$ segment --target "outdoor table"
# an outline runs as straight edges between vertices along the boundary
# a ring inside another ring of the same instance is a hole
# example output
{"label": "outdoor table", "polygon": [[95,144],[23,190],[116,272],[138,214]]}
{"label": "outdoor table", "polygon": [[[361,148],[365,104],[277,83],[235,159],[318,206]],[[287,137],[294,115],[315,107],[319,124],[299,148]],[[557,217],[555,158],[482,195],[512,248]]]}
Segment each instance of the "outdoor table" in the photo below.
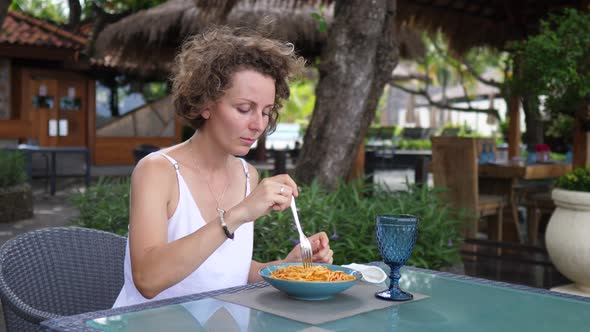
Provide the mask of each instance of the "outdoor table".
{"label": "outdoor table", "polygon": [[[479,185],[479,192],[485,194],[504,195],[510,199],[510,204],[511,219],[518,220],[518,203],[513,188],[519,181],[526,180],[548,180],[556,178],[563,175],[572,170],[572,165],[567,163],[559,162],[555,162],[528,164],[521,162],[500,163],[496,162],[492,163],[484,163],[478,165]],[[518,223],[513,223],[516,229],[516,233],[519,235],[517,241],[520,240],[520,231],[518,228]]]}
{"label": "outdoor table", "polygon": [[403,165],[409,165],[413,167],[414,171],[414,180],[416,184],[427,183],[428,179],[428,165],[432,158],[432,154],[431,150],[395,150],[393,159],[393,163],[396,165],[400,164]]}
{"label": "outdoor table", "polygon": [[[395,167],[403,166],[412,168],[414,171],[414,182],[417,184],[427,183],[428,177],[428,165],[432,157],[432,150],[411,150],[401,149],[397,150],[391,141],[383,140],[385,141],[375,140],[366,144],[367,151],[379,151],[383,152],[384,150],[392,155],[392,160],[391,165]],[[374,170],[374,168],[369,168],[370,170]]]}
{"label": "outdoor table", "polygon": [[[256,287],[272,287],[264,282],[211,292],[192,295],[133,306],[94,312],[49,320],[41,323],[41,331],[172,331],[226,330],[231,328],[253,331],[426,331],[494,331],[536,331],[586,331],[590,325],[590,298],[504,283],[434,271],[407,267],[402,269],[401,287],[409,291],[427,295],[427,298],[372,311],[314,326],[241,306],[234,305],[241,309],[243,315],[224,312],[205,312],[213,305],[219,306],[226,303],[212,297],[225,293],[246,291]],[[215,320],[215,328],[209,325],[209,320]],[[383,263],[378,263],[387,271]]]}
{"label": "outdoor table", "polygon": [[56,189],[57,168],[56,165],[57,154],[61,154],[65,153],[72,154],[83,154],[85,161],[85,168],[83,174],[71,174],[63,175],[68,177],[79,176],[83,176],[85,179],[86,188],[90,183],[90,172],[91,164],[90,153],[87,147],[74,147],[70,146],[64,147],[53,147],[22,144],[16,146],[2,147],[7,150],[18,151],[24,152],[26,160],[26,171],[29,182],[32,178],[32,155],[36,153],[49,156],[49,166],[48,175],[50,187],[50,194],[54,196]]}
{"label": "outdoor table", "polygon": [[572,165],[567,163],[555,162],[553,163],[539,163],[535,164],[513,163],[487,163],[478,165],[478,171],[480,178],[508,179],[512,181],[517,179],[532,180],[556,178],[563,175],[572,170]]}

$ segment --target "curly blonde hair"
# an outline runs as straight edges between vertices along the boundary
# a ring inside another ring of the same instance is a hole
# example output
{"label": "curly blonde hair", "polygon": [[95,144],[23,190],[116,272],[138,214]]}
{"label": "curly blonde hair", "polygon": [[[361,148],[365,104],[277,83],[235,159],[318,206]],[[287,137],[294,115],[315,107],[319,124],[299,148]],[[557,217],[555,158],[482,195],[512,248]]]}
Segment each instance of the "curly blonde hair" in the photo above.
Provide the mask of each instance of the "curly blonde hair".
{"label": "curly blonde hair", "polygon": [[252,31],[239,28],[217,27],[192,37],[185,42],[180,53],[176,58],[176,67],[172,80],[172,97],[177,114],[186,119],[195,130],[204,125],[205,119],[200,115],[206,103],[217,100],[222,97],[225,91],[231,88],[233,73],[243,69],[250,69],[273,78],[275,82],[275,100],[270,115],[266,133],[273,133],[278,119],[278,112],[284,100],[288,99],[290,94],[288,82],[295,74],[299,73],[304,64],[304,59],[295,55],[293,45],[264,37]]}

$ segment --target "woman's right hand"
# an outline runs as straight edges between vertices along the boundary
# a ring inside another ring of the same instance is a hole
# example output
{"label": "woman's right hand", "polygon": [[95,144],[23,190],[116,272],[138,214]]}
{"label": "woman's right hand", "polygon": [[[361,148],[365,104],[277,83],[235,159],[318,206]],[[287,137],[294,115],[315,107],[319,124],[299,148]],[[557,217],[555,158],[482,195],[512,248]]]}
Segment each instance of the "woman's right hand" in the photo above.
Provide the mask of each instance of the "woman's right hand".
{"label": "woman's right hand", "polygon": [[279,175],[263,179],[249,195],[241,202],[230,210],[231,214],[240,219],[242,223],[255,220],[261,216],[266,214],[272,210],[277,211],[282,211],[290,206],[292,196],[298,197],[298,191],[297,186],[293,179],[286,174]]}

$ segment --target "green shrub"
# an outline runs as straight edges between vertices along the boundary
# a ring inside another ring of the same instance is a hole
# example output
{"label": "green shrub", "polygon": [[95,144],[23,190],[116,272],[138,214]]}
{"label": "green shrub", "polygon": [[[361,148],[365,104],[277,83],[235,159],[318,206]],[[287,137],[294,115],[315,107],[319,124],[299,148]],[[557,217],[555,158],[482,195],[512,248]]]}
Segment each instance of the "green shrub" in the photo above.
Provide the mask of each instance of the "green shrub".
{"label": "green shrub", "polygon": [[367,140],[374,139],[390,140],[394,138],[396,135],[396,131],[398,128],[394,126],[371,126],[368,130],[366,136]]}
{"label": "green shrub", "polygon": [[590,192],[590,166],[576,168],[564,175],[558,178],[556,182],[556,187],[567,190],[577,191]]}
{"label": "green shrub", "polygon": [[431,148],[431,141],[428,139],[401,139],[397,142],[396,149],[403,150],[430,150]]}
{"label": "green shrub", "polygon": [[[386,213],[404,213],[416,215],[420,218],[418,239],[408,265],[433,269],[452,265],[460,261],[459,247],[462,237],[458,219],[453,217],[451,212],[439,199],[437,194],[440,190],[419,186],[408,185],[408,191],[393,192],[379,186],[368,186],[357,184],[340,184],[336,191],[327,191],[318,184],[314,183],[308,186],[302,184],[297,204],[304,231],[308,236],[323,230],[331,237],[330,244],[334,252],[334,264],[359,263],[381,260],[376,244],[375,235],[375,215]],[[83,193],[77,194],[74,199],[74,203],[80,210],[80,216],[74,219],[74,224],[113,232],[123,235],[128,233],[129,179],[121,181],[103,180]],[[285,257],[299,239],[289,210],[280,212],[273,212],[260,218],[255,222],[254,259],[261,261],[270,261]]]}
{"label": "green shrub", "polygon": [[98,183],[92,186],[85,191],[75,194],[72,198],[72,202],[79,210],[79,215],[71,220],[72,224],[78,226],[97,229],[115,233],[126,236],[128,232],[130,178],[101,178]]}
{"label": "green shrub", "polygon": [[0,150],[0,188],[9,187],[25,183],[27,179],[25,169],[25,160],[24,155],[20,152],[16,151],[12,151]]}
{"label": "green shrub", "polygon": [[[317,182],[309,186],[301,186],[297,204],[304,232],[308,235],[324,230],[331,238],[331,247],[334,252],[334,264],[344,264],[354,262],[360,263],[381,260],[375,240],[375,218],[377,214],[390,213],[394,214],[403,213],[416,215],[420,218],[418,239],[408,265],[433,269],[452,265],[460,261],[459,247],[462,237],[459,227],[461,223],[439,199],[437,194],[440,190],[419,186],[408,185],[408,191],[392,192],[380,186],[367,186],[360,189],[358,184],[340,184],[338,189],[332,192],[326,191]],[[258,219],[255,224],[254,259],[262,261],[268,261],[283,258],[299,240],[289,211],[270,213]]]}

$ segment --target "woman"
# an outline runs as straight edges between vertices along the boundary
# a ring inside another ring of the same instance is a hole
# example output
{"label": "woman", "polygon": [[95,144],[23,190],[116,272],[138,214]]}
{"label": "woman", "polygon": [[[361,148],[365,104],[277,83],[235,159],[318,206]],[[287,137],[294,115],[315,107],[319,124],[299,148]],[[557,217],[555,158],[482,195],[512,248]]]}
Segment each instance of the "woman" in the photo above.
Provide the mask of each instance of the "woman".
{"label": "woman", "polygon": [[[125,263],[125,283],[115,303],[115,307],[241,285],[259,280],[258,269],[278,262],[262,263],[252,260],[253,238],[253,221],[272,210],[281,211],[289,207],[291,198],[298,195],[296,183],[286,174],[264,179],[259,184],[257,170],[242,159],[233,156],[244,156],[260,136],[274,129],[282,101],[289,97],[288,79],[303,65],[303,61],[294,55],[292,46],[238,30],[217,28],[188,40],[177,58],[177,69],[173,78],[173,99],[177,113],[188,121],[197,132],[187,141],[151,154],[138,163],[131,177],[131,201],[129,235]],[[324,232],[310,236],[316,262],[331,263],[333,254]],[[297,245],[283,261],[296,262],[301,260],[300,249]]]}

